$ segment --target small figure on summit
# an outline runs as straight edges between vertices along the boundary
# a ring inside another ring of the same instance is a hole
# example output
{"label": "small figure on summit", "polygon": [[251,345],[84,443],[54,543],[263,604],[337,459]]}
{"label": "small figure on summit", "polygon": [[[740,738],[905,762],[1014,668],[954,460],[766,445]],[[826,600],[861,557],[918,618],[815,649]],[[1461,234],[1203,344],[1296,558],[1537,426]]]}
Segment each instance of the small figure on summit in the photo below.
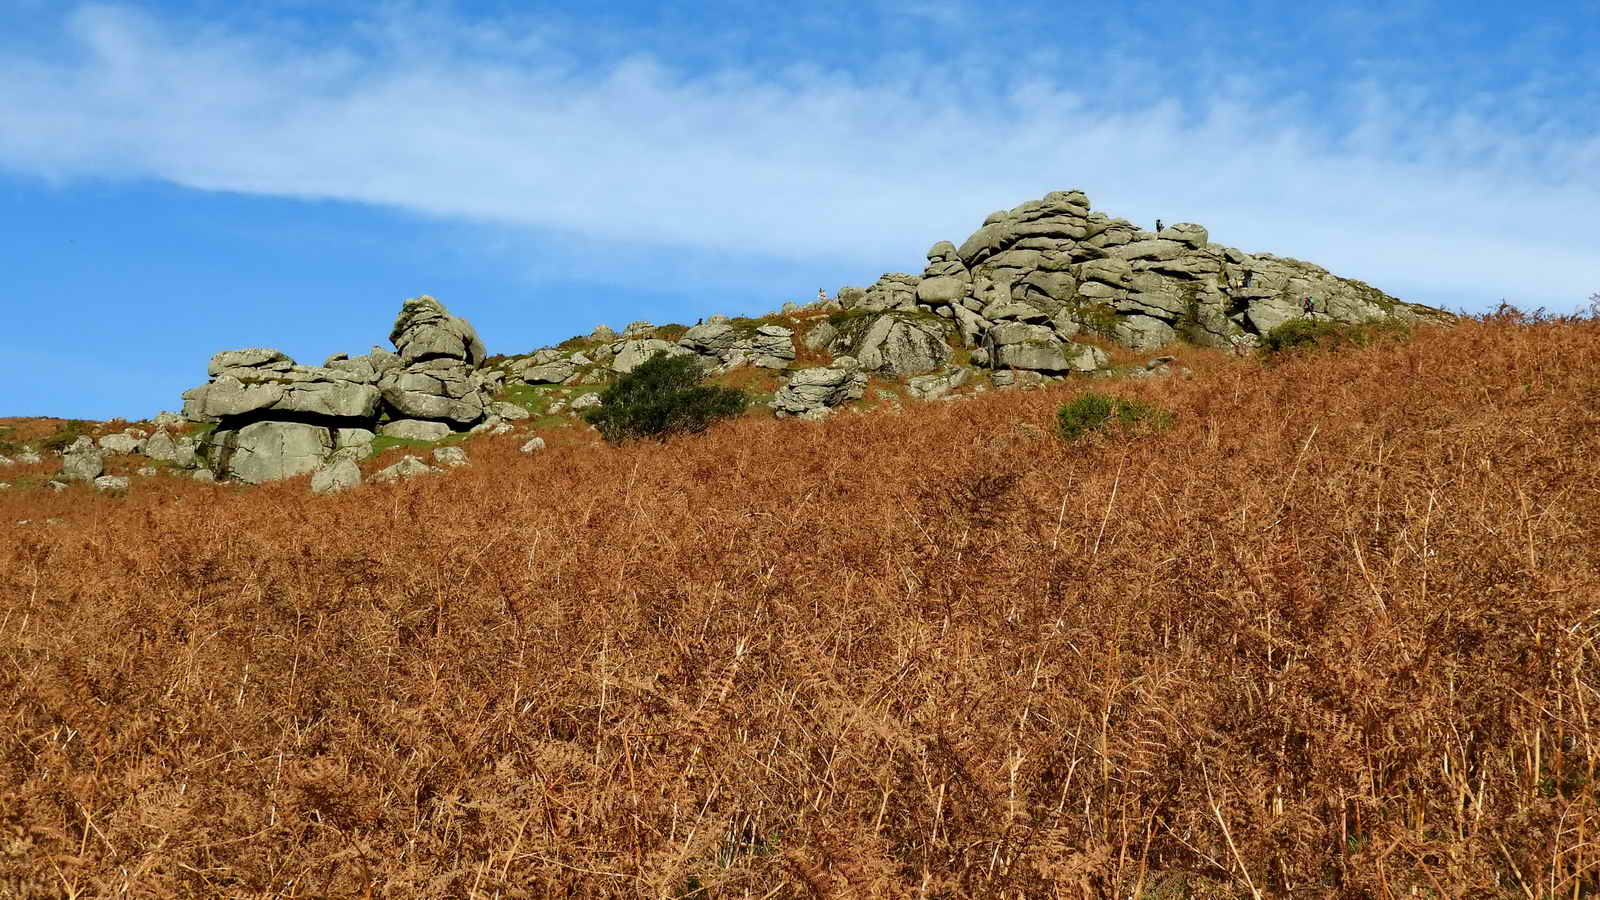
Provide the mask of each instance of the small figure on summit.
{"label": "small figure on summit", "polygon": [[1158,218],[1155,223],[1155,230],[1158,235],[1163,229],[1163,225],[1162,220]]}
{"label": "small figure on summit", "polygon": [[826,303],[828,299],[826,291],[819,288],[817,297],[818,303]]}
{"label": "small figure on summit", "polygon": [[1303,310],[1305,315],[1309,317],[1314,317],[1315,313],[1315,304],[1313,296],[1305,296],[1303,303]]}
{"label": "small figure on summit", "polygon": [[1243,281],[1243,287],[1248,290],[1251,287],[1253,278],[1253,270],[1247,269],[1244,274]]}

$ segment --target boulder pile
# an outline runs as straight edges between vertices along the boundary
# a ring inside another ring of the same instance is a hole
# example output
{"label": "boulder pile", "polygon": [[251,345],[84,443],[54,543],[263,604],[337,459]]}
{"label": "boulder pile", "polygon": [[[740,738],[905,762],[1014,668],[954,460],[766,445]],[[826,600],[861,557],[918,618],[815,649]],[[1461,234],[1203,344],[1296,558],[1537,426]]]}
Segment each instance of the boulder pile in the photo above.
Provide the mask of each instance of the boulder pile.
{"label": "boulder pile", "polygon": [[[397,352],[376,348],[359,358],[337,353],[319,366],[300,365],[279,350],[259,348],[223,351],[210,358],[208,383],[184,393],[184,417],[191,422],[216,424],[204,453],[214,473],[248,483],[260,483],[317,471],[337,455],[353,459],[366,455],[376,433],[432,440],[483,422],[490,399],[478,371],[487,351],[471,325],[450,313],[434,298],[425,296],[405,301],[389,337]],[[348,482],[350,468],[340,467],[337,477],[329,476],[328,484]],[[154,435],[145,442],[144,454],[153,456]]]}

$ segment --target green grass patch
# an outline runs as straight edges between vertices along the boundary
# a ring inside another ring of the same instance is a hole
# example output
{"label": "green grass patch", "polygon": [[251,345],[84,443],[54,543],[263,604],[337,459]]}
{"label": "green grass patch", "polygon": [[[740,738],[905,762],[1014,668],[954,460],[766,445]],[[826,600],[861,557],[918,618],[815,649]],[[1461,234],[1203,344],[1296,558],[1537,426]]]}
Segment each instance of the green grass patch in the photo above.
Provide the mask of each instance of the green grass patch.
{"label": "green grass patch", "polygon": [[1140,402],[1094,392],[1086,392],[1059,408],[1057,415],[1057,433],[1065,441],[1077,441],[1099,432],[1114,432],[1128,437],[1164,429],[1171,424],[1173,417],[1169,411]]}

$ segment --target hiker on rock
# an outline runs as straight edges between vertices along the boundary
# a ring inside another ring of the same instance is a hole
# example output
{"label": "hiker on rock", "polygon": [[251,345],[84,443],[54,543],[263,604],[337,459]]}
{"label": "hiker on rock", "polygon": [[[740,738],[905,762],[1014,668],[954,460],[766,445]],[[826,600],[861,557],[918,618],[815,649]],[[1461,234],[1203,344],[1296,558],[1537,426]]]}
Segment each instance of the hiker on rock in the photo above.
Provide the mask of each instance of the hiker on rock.
{"label": "hiker on rock", "polygon": [[1248,289],[1251,287],[1253,278],[1253,270],[1247,269],[1244,274],[1243,281],[1243,288]]}
{"label": "hiker on rock", "polygon": [[1163,229],[1163,225],[1162,221],[1158,218],[1155,224],[1155,230],[1158,235]]}
{"label": "hiker on rock", "polygon": [[818,290],[817,298],[819,303],[826,303],[828,299],[826,292],[823,288]]}
{"label": "hiker on rock", "polygon": [[1315,311],[1314,298],[1310,296],[1304,297],[1303,306],[1304,314],[1309,317],[1314,317]]}

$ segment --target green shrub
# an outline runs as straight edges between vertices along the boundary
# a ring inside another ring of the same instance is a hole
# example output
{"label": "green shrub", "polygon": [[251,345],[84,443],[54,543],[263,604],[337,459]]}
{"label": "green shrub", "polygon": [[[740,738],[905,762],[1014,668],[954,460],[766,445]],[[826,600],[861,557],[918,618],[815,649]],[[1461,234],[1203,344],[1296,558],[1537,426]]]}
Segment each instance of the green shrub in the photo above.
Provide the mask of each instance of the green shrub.
{"label": "green shrub", "polygon": [[1075,441],[1102,429],[1113,428],[1128,436],[1142,430],[1158,430],[1171,424],[1172,416],[1168,411],[1143,403],[1094,392],[1086,392],[1060,408],[1057,414],[1057,432],[1064,440]]}
{"label": "green shrub", "polygon": [[1347,347],[1364,347],[1383,336],[1405,337],[1410,332],[1403,324],[1390,320],[1360,324],[1347,324],[1328,320],[1302,317],[1293,319],[1272,330],[1263,337],[1262,348],[1270,353],[1309,348],[1336,349]]}
{"label": "green shrub", "polygon": [[703,432],[717,421],[743,413],[748,404],[748,398],[742,391],[703,384],[704,375],[697,358],[688,355],[674,356],[659,353],[600,392],[602,406],[584,413],[585,420],[596,427],[608,442],[617,443],[636,438],[666,439],[674,434]]}

